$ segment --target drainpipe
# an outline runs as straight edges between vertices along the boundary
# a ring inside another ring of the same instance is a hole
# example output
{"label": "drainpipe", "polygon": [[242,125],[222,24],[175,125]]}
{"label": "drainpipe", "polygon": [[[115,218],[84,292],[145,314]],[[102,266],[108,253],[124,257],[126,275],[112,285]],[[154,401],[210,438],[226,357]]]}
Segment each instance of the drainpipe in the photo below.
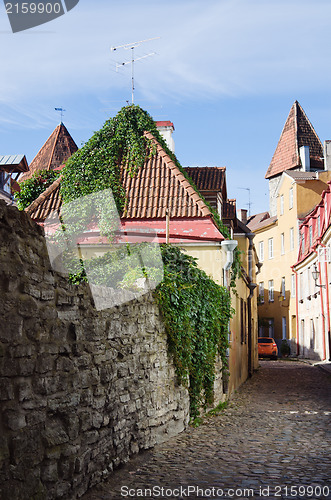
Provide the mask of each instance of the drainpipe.
{"label": "drainpipe", "polygon": [[[224,268],[224,286],[228,289],[228,284],[227,273],[230,269],[232,265],[233,261],[233,253],[238,244],[237,240],[225,240],[221,242],[221,247],[226,251],[227,255],[227,259]],[[223,381],[223,391],[225,394],[228,393],[229,387],[229,379]],[[228,326],[228,343],[230,346],[230,320]],[[228,359],[230,354],[230,353],[228,347],[226,355]]]}
{"label": "drainpipe", "polygon": [[294,266],[291,268],[295,275],[296,291],[295,289],[296,303],[296,342],[297,346],[296,351],[297,351],[296,355],[299,356],[299,317],[298,312],[299,308],[298,303],[298,274],[296,270],[295,271]]}

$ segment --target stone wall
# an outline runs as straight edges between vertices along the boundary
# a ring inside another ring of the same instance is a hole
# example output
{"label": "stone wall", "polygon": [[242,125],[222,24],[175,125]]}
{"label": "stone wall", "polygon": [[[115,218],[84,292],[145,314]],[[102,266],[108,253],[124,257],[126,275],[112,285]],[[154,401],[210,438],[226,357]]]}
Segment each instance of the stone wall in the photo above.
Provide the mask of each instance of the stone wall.
{"label": "stone wall", "polygon": [[186,427],[189,416],[189,400],[187,390],[177,385],[174,368],[167,354],[167,339],[157,306],[151,293],[129,303],[99,312],[94,308],[92,296],[87,285],[74,286],[68,283],[67,279],[51,270],[42,230],[23,213],[0,202],[0,470],[0,499],[7,500],[77,498],[135,453],[159,443],[180,432]]}

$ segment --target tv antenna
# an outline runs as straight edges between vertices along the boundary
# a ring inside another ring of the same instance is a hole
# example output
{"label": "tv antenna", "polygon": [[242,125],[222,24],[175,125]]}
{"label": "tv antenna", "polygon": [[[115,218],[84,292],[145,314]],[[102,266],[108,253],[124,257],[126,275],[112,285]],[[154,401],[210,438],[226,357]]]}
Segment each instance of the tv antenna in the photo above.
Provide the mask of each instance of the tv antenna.
{"label": "tv antenna", "polygon": [[238,187],[238,189],[240,189],[248,191],[249,201],[247,205],[248,205],[248,216],[252,215],[251,214],[251,207],[253,203],[251,201],[251,189],[249,188]]}
{"label": "tv antenna", "polygon": [[57,108],[54,108],[56,112],[57,111],[61,113],[61,123],[63,123],[63,115],[66,110],[61,107]]}
{"label": "tv antenna", "polygon": [[150,56],[155,55],[155,51],[146,55],[136,58],[134,56],[134,52],[135,48],[146,42],[147,42],[161,38],[159,37],[155,37],[148,39],[139,41],[118,46],[114,47],[111,47],[111,51],[115,51],[119,49],[131,50],[131,60],[121,63],[116,63],[116,72],[119,67],[127,65],[127,64],[131,64],[131,71],[132,93],[132,104],[134,104],[134,93],[135,89],[134,80],[134,63],[139,60],[146,58]]}

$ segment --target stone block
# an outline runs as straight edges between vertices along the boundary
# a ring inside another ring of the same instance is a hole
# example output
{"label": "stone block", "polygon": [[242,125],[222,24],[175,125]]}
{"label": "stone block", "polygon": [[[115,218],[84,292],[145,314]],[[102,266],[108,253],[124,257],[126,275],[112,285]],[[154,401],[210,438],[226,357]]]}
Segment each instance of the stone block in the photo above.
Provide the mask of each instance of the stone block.
{"label": "stone block", "polygon": [[47,483],[50,482],[57,482],[59,478],[58,473],[58,466],[56,461],[52,461],[42,465],[41,472],[41,477],[42,481]]}
{"label": "stone block", "polygon": [[20,411],[14,411],[8,410],[4,412],[4,420],[8,428],[13,431],[17,431],[22,429],[26,427],[27,423],[25,414],[18,412]]}
{"label": "stone block", "polygon": [[12,400],[14,399],[14,395],[13,384],[11,380],[7,378],[0,378],[0,401],[5,401]]}
{"label": "stone block", "polygon": [[50,448],[69,442],[69,437],[65,431],[62,422],[54,420],[50,422],[50,424],[46,426],[46,428],[43,433],[43,438],[47,447]]}

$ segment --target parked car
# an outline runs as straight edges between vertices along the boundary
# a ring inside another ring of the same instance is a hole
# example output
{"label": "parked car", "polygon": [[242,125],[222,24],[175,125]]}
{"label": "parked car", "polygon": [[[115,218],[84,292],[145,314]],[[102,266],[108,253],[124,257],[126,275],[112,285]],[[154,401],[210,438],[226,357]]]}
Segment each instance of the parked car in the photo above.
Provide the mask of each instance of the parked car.
{"label": "parked car", "polygon": [[277,345],[274,339],[269,337],[259,337],[258,340],[258,356],[261,357],[268,357],[271,359],[277,359],[278,355],[278,350]]}

